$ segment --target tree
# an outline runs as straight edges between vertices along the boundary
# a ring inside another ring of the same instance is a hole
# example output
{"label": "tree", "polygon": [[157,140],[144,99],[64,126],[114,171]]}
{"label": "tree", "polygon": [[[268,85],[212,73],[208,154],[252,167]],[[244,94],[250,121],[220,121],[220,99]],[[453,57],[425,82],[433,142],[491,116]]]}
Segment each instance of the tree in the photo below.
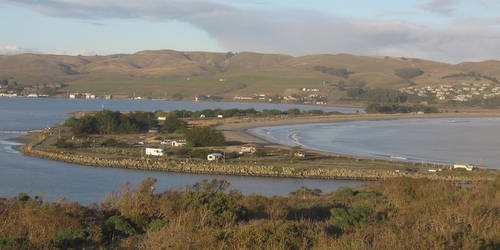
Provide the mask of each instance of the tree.
{"label": "tree", "polygon": [[333,226],[337,227],[345,231],[348,228],[354,225],[359,225],[357,224],[365,223],[368,219],[368,217],[372,210],[371,206],[364,205],[360,205],[354,208],[347,208],[341,207],[333,208],[330,210],[332,222]]}
{"label": "tree", "polygon": [[364,91],[362,88],[351,88],[346,91],[346,96],[351,97],[357,97],[363,95]]}
{"label": "tree", "polygon": [[222,146],[226,145],[226,141],[224,136],[222,132],[216,130],[215,128],[203,126],[196,126],[189,130],[186,130],[185,135],[187,141],[192,142],[197,146]]}
{"label": "tree", "polygon": [[103,110],[100,112],[98,112],[95,116],[97,123],[98,132],[101,134],[111,134],[115,131],[118,126],[119,116],[119,111],[114,112],[110,110]]}
{"label": "tree", "polygon": [[226,53],[225,58],[227,59],[231,58],[234,54],[230,51]]}
{"label": "tree", "polygon": [[153,112],[135,111],[136,112],[131,112],[130,111],[129,116],[134,124],[138,125],[141,130],[146,130],[150,128],[155,126],[156,124],[155,114]]}
{"label": "tree", "polygon": [[173,133],[177,130],[181,130],[187,128],[188,123],[184,121],[180,119],[179,119],[175,113],[168,113],[166,117],[164,123],[162,127],[162,132],[167,133]]}
{"label": "tree", "polygon": [[86,115],[78,119],[71,118],[69,119],[72,119],[72,125],[70,130],[75,134],[79,135],[86,134],[92,134],[97,132],[95,117],[91,115]]}
{"label": "tree", "polygon": [[395,74],[396,75],[408,81],[409,80],[412,78],[422,75],[425,72],[417,68],[402,68],[400,69],[396,69]]}
{"label": "tree", "polygon": [[178,93],[176,93],[172,95],[172,100],[179,101],[183,100],[183,98],[184,98],[182,94]]}
{"label": "tree", "polygon": [[296,108],[293,108],[286,111],[286,112],[288,115],[295,116],[300,114],[301,113],[300,109]]}
{"label": "tree", "polygon": [[256,149],[254,153],[253,154],[259,157],[264,157],[268,155],[267,151],[266,151],[262,149]]}

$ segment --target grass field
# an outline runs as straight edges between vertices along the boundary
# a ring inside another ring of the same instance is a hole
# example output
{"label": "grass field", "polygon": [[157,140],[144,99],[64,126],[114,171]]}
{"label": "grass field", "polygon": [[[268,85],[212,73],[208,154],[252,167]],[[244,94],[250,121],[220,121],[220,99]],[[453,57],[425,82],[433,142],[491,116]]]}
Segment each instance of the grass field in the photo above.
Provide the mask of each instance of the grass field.
{"label": "grass field", "polygon": [[316,88],[321,90],[324,94],[326,88],[322,83],[323,79],[292,77],[294,78],[263,76],[235,76],[225,78],[207,77],[156,79],[131,79],[111,81],[99,81],[84,83],[74,83],[64,88],[64,91],[71,92],[91,92],[98,96],[105,95],[110,95],[124,97],[150,97],[156,99],[171,99],[173,94],[179,93],[189,99],[193,99],[197,95],[214,95],[224,97],[224,99],[232,99],[235,95],[248,96],[253,96],[254,93],[278,94],[282,94],[288,89]]}

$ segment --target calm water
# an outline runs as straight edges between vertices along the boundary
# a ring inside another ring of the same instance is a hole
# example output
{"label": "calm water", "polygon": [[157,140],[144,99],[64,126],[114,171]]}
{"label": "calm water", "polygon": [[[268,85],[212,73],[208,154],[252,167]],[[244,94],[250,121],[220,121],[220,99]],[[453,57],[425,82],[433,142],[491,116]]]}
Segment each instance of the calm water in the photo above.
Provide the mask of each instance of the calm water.
{"label": "calm water", "polygon": [[500,135],[498,127],[500,123],[500,117],[470,118],[460,118],[446,119],[438,118],[348,122],[344,123],[329,123],[275,127],[267,127],[252,129],[251,132],[286,145],[295,146],[302,144],[303,148],[365,157],[385,159],[404,159],[408,161],[429,164],[444,164],[451,165],[456,162],[465,162],[488,168],[500,169]]}
{"label": "calm water", "polygon": [[[112,189],[119,190],[124,181],[130,181],[133,187],[143,179],[149,176],[158,179],[156,190],[179,189],[203,179],[227,179],[231,184],[230,189],[238,189],[245,194],[256,193],[270,196],[277,195],[286,195],[304,186],[312,189],[317,188],[327,192],[343,186],[356,186],[366,182],[354,181],[344,181],[250,177],[172,173],[112,168],[91,167],[52,161],[24,156],[11,148],[19,144],[6,140],[19,134],[0,133],[0,197],[12,197],[21,192],[26,192],[33,196],[44,193],[45,201],[52,202],[62,197],[85,204],[92,202],[101,202],[108,191]],[[55,125],[67,119],[66,114],[75,111],[82,111],[99,110],[103,105],[106,109],[126,111],[142,110],[146,111],[165,110],[198,110],[219,108],[224,109],[237,108],[242,109],[253,108],[257,110],[268,109],[286,110],[297,107],[301,110],[320,109],[327,111],[356,112],[356,109],[306,106],[302,105],[281,105],[237,103],[211,103],[152,101],[106,100],[64,99],[48,99],[0,98],[0,129],[6,131],[28,129],[42,129],[46,127]]]}

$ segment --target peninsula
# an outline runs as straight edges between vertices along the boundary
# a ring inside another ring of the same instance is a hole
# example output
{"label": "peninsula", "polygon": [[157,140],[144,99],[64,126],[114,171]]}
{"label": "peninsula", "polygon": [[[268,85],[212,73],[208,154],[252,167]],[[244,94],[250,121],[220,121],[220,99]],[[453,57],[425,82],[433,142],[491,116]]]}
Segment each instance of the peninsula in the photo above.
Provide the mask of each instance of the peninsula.
{"label": "peninsula", "polygon": [[[288,125],[297,124],[342,122],[362,120],[370,120],[453,117],[496,116],[500,114],[495,112],[471,112],[467,113],[446,113],[417,115],[413,114],[339,114],[315,116],[248,118],[194,119],[189,121],[190,126],[209,126],[214,127],[224,135],[227,142],[226,146],[204,147],[194,150],[202,153],[201,159],[190,157],[182,157],[182,149],[167,146],[165,150],[170,156],[160,157],[145,156],[142,151],[144,147],[160,147],[162,139],[158,134],[152,135],[148,133],[120,135],[123,140],[135,145],[126,148],[100,147],[62,149],[54,147],[54,143],[60,137],[74,137],[67,127],[58,127],[45,131],[23,138],[32,140],[19,149],[23,154],[47,159],[93,166],[116,167],[150,170],[193,173],[283,177],[296,178],[352,179],[357,180],[378,180],[403,176],[414,178],[423,178],[449,180],[456,182],[469,182],[491,180],[495,178],[497,171],[484,169],[472,172],[449,171],[446,167],[429,171],[430,167],[425,167],[409,162],[387,161],[348,156],[331,153],[306,151],[300,148],[292,148],[269,141],[247,131],[255,127]],[[202,157],[212,152],[223,152],[226,156],[226,160],[217,162],[209,161]],[[238,154],[242,147],[249,147],[266,152],[266,155],[257,156],[253,154]],[[118,136],[106,135],[96,135],[89,138],[94,141],[116,139]]]}

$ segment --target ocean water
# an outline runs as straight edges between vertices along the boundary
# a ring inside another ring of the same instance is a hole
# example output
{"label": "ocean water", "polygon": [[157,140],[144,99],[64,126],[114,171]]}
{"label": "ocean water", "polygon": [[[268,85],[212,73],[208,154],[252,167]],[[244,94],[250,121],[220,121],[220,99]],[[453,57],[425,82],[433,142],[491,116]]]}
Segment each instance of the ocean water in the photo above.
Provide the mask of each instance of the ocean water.
{"label": "ocean water", "polygon": [[389,160],[399,160],[425,164],[439,164],[452,165],[456,162],[464,162],[487,168],[500,169],[500,135],[498,127],[500,123],[500,117],[463,117],[459,118],[442,118],[408,119],[327,123],[271,127],[252,128],[250,132],[272,141],[291,146],[301,146],[305,149],[363,157],[375,158]]}

